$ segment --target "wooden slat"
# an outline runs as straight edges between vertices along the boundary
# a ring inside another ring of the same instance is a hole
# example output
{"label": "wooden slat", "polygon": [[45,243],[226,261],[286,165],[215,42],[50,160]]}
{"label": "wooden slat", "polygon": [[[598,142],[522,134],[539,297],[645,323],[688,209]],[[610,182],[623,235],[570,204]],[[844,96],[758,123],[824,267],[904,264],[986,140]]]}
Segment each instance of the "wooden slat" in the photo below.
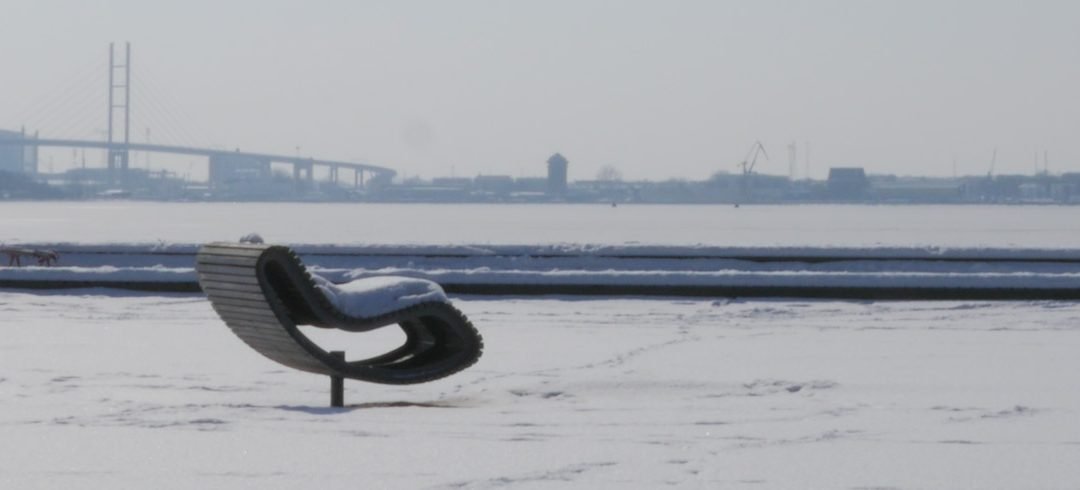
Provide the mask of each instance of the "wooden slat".
{"label": "wooden slat", "polygon": [[253,275],[232,275],[198,272],[200,282],[206,282],[216,284],[222,283],[225,284],[235,284],[258,285],[258,279]]}
{"label": "wooden slat", "polygon": [[295,352],[306,352],[301,346],[291,339],[285,340],[263,337],[255,335],[238,334],[238,337],[245,342],[250,344],[254,343],[266,348],[271,348],[284,351]]}
{"label": "wooden slat", "polygon": [[230,303],[225,301],[212,301],[212,305],[216,311],[225,313],[248,314],[255,314],[264,316],[269,319],[276,319],[277,317],[273,309],[266,303],[255,303],[243,305]]}
{"label": "wooden slat", "polygon": [[224,283],[220,282],[216,283],[210,283],[200,280],[200,284],[202,285],[204,291],[229,291],[242,293],[257,294],[263,294],[263,290],[260,285],[246,284]]}
{"label": "wooden slat", "polygon": [[258,257],[265,251],[265,247],[244,247],[230,246],[226,247],[213,245],[207,245],[202,248],[198,255],[205,256],[217,256],[240,257]]}
{"label": "wooden slat", "polygon": [[302,351],[297,344],[293,343],[276,342],[271,340],[267,340],[256,337],[239,337],[246,344],[261,351],[271,351],[289,354],[295,354]]}
{"label": "wooden slat", "polygon": [[200,266],[205,265],[212,265],[235,266],[251,268],[257,264],[259,256],[246,256],[240,257],[236,256],[216,255],[197,255],[196,264]]}
{"label": "wooden slat", "polygon": [[230,310],[215,306],[215,311],[227,321],[232,320],[245,320],[257,322],[274,323],[279,323],[280,321],[275,315],[269,312],[247,311]]}
{"label": "wooden slat", "polygon": [[274,349],[282,351],[297,352],[305,351],[297,344],[293,341],[284,341],[276,339],[272,339],[250,335],[238,335],[238,337],[246,343],[255,345],[256,344],[261,348]]}
{"label": "wooden slat", "polygon": [[223,317],[228,325],[231,326],[250,328],[269,329],[280,330],[284,331],[285,329],[279,321],[266,318],[246,318],[240,315],[236,315],[229,317]]}
{"label": "wooden slat", "polygon": [[228,265],[202,264],[197,264],[196,271],[200,274],[212,274],[228,276],[242,276],[255,278],[257,277],[254,270],[250,267],[240,267]]}
{"label": "wooden slat", "polygon": [[204,287],[202,292],[206,293],[210,300],[215,302],[221,300],[232,300],[255,301],[263,304],[267,304],[265,297],[261,292],[256,292],[232,290],[210,288]]}
{"label": "wooden slat", "polygon": [[259,309],[244,309],[214,304],[212,308],[224,318],[229,319],[245,319],[260,322],[278,323],[280,320],[278,316],[271,311]]}
{"label": "wooden slat", "polygon": [[240,319],[232,319],[227,324],[229,327],[241,332],[255,332],[272,333],[282,338],[292,338],[280,324]]}
{"label": "wooden slat", "polygon": [[255,285],[240,285],[232,284],[214,283],[216,284],[203,283],[205,291],[228,291],[246,293],[257,294],[262,295],[262,287]]}
{"label": "wooden slat", "polygon": [[286,341],[295,343],[295,340],[285,331],[279,328],[263,328],[256,326],[239,324],[230,322],[228,326],[239,335],[247,335],[256,336],[261,338],[274,339],[282,341]]}
{"label": "wooden slat", "polygon": [[252,308],[272,311],[271,307],[266,301],[261,299],[241,298],[236,298],[224,296],[214,296],[211,300],[213,304],[217,305],[252,309]]}

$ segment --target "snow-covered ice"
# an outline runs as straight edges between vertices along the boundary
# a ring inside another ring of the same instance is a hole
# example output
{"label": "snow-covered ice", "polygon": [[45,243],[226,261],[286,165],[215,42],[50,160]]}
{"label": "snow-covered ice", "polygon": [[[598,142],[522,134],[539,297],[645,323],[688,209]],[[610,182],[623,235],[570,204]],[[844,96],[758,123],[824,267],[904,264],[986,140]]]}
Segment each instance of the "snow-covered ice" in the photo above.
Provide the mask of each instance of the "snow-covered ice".
{"label": "snow-covered ice", "polygon": [[697,205],[628,205],[612,208],[609,204],[555,205],[247,203],[175,203],[114,201],[74,202],[0,202],[0,244],[39,242],[61,243],[182,242],[234,241],[242,234],[255,231],[269,243],[361,244],[538,244],[571,243],[755,246],[877,247],[891,246],[1080,248],[1080,221],[1073,206],[928,206],[810,205],[757,206]]}
{"label": "snow-covered ice", "polygon": [[[910,302],[714,301],[670,299],[523,299],[453,298],[485,336],[486,354],[475,367],[434,383],[403,387],[346,382],[346,409],[328,409],[328,379],[283,368],[255,353],[232,335],[200,295],[145,295],[90,290],[49,295],[0,290],[0,427],[0,488],[595,488],[1071,488],[1080,478],[1080,384],[1076,377],[1080,339],[1080,304],[1065,302]],[[365,345],[398,341],[401,334],[385,329],[367,334],[331,334],[327,347],[363,352]]]}

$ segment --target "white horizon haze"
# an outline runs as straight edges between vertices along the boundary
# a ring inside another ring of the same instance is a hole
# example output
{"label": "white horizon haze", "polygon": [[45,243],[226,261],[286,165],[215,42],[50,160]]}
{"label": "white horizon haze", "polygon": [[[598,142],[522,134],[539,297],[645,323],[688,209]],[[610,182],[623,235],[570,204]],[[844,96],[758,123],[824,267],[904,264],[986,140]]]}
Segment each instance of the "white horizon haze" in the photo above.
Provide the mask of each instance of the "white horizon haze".
{"label": "white horizon haze", "polygon": [[[4,68],[0,93],[0,129],[40,131],[42,136],[100,140],[106,117],[107,45],[133,43],[132,140],[179,144],[360,161],[390,167],[407,176],[544,175],[546,158],[557,151],[569,159],[571,180],[592,179],[603,166],[615,166],[627,180],[703,179],[720,170],[734,173],[752,143],[761,140],[771,159],[757,162],[760,173],[789,175],[787,144],[798,143],[797,177],[823,178],[831,166],[861,166],[875,174],[949,176],[987,174],[995,148],[994,174],[1032,173],[1046,163],[1050,173],[1080,172],[1080,100],[1074,95],[1080,84],[1080,4],[1072,2],[929,1],[551,1],[539,2],[210,1],[206,2],[67,1],[9,3],[0,19],[0,62]],[[59,170],[75,157],[66,150],[48,161]]]}

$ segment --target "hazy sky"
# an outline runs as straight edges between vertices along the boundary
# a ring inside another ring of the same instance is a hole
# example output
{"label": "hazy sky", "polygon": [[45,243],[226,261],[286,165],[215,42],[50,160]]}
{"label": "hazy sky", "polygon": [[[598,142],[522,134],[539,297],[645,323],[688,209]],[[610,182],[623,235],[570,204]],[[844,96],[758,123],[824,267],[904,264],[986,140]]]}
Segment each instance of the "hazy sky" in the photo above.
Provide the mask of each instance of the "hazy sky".
{"label": "hazy sky", "polygon": [[986,174],[994,148],[999,149],[995,173],[1032,173],[1035,154],[1048,154],[1050,172],[1080,171],[1080,2],[919,1],[397,1],[5,1],[0,16],[0,128],[15,129],[24,124],[46,136],[98,138],[104,125],[108,42],[133,42],[133,140],[142,141],[149,126],[152,141],[280,153],[365,161],[421,176],[496,174],[543,175],[547,157],[558,150],[569,158],[571,179],[592,179],[603,165],[617,166],[627,179],[704,178],[719,170],[734,171],[755,139],[764,142],[772,160],[758,163],[761,172],[788,175],[787,143],[799,142],[798,176],[803,177],[805,144],[810,143],[810,175],[821,179],[829,166],[863,166],[873,173],[952,175],[954,164],[959,174]]}

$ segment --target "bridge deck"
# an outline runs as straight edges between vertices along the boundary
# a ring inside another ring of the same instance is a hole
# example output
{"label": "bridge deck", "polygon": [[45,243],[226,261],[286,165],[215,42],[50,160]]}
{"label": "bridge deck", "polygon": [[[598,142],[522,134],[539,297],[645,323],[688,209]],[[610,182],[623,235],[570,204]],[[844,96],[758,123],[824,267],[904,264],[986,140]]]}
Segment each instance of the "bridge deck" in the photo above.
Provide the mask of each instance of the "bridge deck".
{"label": "bridge deck", "polygon": [[212,149],[192,147],[143,143],[124,143],[84,140],[23,138],[25,139],[0,139],[0,145],[7,146],[23,146],[102,149],[120,151],[134,151],[203,156],[209,157],[226,156],[259,159],[275,162],[282,162],[300,166],[318,165],[353,169],[359,171],[366,171],[389,178],[395,176],[397,172],[389,168],[362,163],[304,157]]}

